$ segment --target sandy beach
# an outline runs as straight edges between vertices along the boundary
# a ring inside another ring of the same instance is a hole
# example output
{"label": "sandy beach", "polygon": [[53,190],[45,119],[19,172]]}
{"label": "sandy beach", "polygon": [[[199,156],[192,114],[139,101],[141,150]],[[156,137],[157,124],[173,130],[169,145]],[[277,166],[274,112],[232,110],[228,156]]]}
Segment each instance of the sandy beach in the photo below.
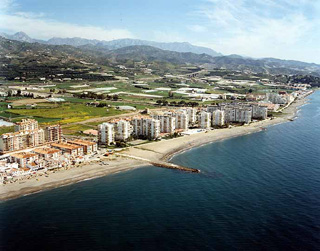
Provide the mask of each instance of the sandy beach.
{"label": "sandy beach", "polygon": [[[28,179],[4,185],[1,185],[0,194],[0,200],[5,200],[49,189],[63,186],[85,180],[134,169],[139,167],[151,165],[148,162],[164,162],[169,160],[173,155],[195,147],[214,142],[252,133],[261,131],[262,127],[266,127],[277,124],[288,122],[296,116],[297,111],[300,106],[306,103],[306,99],[299,99],[294,102],[287,108],[283,111],[283,115],[274,119],[256,122],[249,125],[235,127],[228,129],[221,129],[198,133],[172,139],[159,141],[128,148],[120,153],[131,157],[117,157],[112,160],[103,160],[108,164],[104,165],[100,162],[88,163],[84,165],[67,170],[59,170],[47,176],[41,176],[37,178]],[[148,161],[138,160],[140,158],[149,160]]]}

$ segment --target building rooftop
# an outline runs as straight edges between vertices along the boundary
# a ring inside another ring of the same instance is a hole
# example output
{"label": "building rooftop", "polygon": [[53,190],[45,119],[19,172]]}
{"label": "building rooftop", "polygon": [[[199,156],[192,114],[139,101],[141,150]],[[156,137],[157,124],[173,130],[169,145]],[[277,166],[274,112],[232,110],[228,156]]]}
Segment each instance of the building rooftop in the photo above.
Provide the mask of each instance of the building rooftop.
{"label": "building rooftop", "polygon": [[55,143],[51,144],[51,146],[65,149],[69,149],[71,150],[81,148],[81,146],[73,144],[62,142],[64,143]]}
{"label": "building rooftop", "polygon": [[52,154],[57,152],[61,152],[57,149],[51,148],[41,148],[39,149],[35,149],[34,152],[40,154]]}
{"label": "building rooftop", "polygon": [[88,141],[80,139],[74,139],[76,140],[72,140],[68,141],[68,143],[73,144],[85,146],[91,145],[95,145],[97,143],[90,141]]}
{"label": "building rooftop", "polygon": [[19,152],[21,153],[16,153],[9,155],[16,158],[28,158],[32,157],[37,156],[37,154],[28,152]]}

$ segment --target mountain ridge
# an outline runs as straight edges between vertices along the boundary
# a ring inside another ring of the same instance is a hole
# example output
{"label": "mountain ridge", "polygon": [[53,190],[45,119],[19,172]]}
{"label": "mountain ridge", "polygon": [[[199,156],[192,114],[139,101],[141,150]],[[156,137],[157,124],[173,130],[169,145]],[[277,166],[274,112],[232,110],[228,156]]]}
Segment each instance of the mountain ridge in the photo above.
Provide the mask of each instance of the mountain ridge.
{"label": "mountain ridge", "polygon": [[51,38],[46,41],[44,40],[33,39],[23,32],[18,32],[12,35],[4,33],[0,34],[4,37],[12,40],[16,40],[22,42],[28,42],[30,43],[37,42],[45,44],[58,45],[69,45],[74,46],[93,45],[97,45],[102,46],[110,50],[112,50],[124,47],[136,45],[146,45],[155,47],[161,49],[174,51],[179,52],[190,52],[198,54],[202,54],[205,53],[211,56],[221,56],[222,54],[217,52],[210,48],[193,45],[188,42],[159,42],[136,39],[125,38],[123,39],[118,39],[109,41],[93,39],[87,39],[79,37],[66,38],[56,37]]}
{"label": "mountain ridge", "polygon": [[[283,74],[287,75],[296,74],[313,74],[320,77],[320,65],[313,63],[309,63],[291,60],[284,60],[271,58],[259,59],[248,58],[237,55],[213,57],[207,54],[197,54],[189,52],[178,52],[160,49],[152,46],[140,45],[129,46],[111,50],[107,46],[97,45],[87,45],[75,47],[68,45],[51,45],[40,43],[19,42],[19,41],[10,40],[3,38],[0,44],[2,54],[9,53],[15,50],[7,46],[10,41],[18,48],[27,48],[36,55],[38,52],[37,48],[53,50],[63,53],[67,53],[71,57],[80,55],[87,59],[91,58],[93,63],[99,64],[106,61],[124,63],[128,61],[165,62],[174,64],[185,65],[191,64],[201,66],[210,69],[224,69],[242,71],[249,71],[258,73]],[[14,51],[19,54],[19,49]]]}

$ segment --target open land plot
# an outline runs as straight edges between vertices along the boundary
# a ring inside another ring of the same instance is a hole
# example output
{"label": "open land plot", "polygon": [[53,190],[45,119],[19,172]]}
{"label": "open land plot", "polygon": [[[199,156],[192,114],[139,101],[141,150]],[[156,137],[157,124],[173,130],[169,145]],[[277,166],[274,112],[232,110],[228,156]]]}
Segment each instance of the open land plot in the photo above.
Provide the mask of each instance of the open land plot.
{"label": "open land plot", "polygon": [[85,104],[77,103],[78,104],[72,103],[64,103],[66,104],[61,104],[57,107],[53,108],[46,108],[24,109],[12,109],[9,111],[13,114],[16,114],[22,116],[31,117],[35,117],[49,119],[60,119],[60,124],[65,124],[83,121],[91,118],[98,117],[103,117],[117,115],[125,113],[124,111],[120,111],[113,108],[97,107],[86,106]]}

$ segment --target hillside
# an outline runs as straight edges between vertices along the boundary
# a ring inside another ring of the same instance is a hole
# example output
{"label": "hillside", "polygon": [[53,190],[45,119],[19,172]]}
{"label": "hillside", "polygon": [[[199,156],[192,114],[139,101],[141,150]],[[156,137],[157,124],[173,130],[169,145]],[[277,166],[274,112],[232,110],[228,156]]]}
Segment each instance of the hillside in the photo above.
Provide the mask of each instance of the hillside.
{"label": "hillside", "polygon": [[[223,69],[244,71],[245,70],[258,73],[277,74],[284,74],[288,75],[295,74],[320,76],[320,65],[288,60],[272,59],[274,58],[257,59],[247,58],[236,55],[215,57],[205,54],[199,54],[187,52],[179,52],[159,49],[151,46],[139,45],[129,46],[111,50],[106,46],[98,45],[86,45],[77,47],[66,45],[51,45],[35,42],[31,43],[27,42],[22,42],[0,38],[0,48],[1,62],[3,66],[1,69],[1,75],[10,79],[15,76],[27,71],[28,74],[39,75],[35,72],[49,72],[53,74],[62,70],[68,75],[74,76],[74,72],[79,73],[81,77],[85,77],[78,71],[87,73],[102,66],[113,67],[119,63],[124,64],[136,61],[144,61],[148,63],[161,62],[165,64],[177,65],[193,65],[202,66],[208,69]],[[163,72],[170,68],[159,69]],[[73,72],[70,72],[69,68],[73,68]]]}
{"label": "hillside", "polygon": [[197,46],[191,44],[186,42],[179,42],[165,43],[150,41],[135,39],[120,39],[108,41],[92,39],[86,39],[77,37],[71,38],[63,38],[55,37],[48,40],[47,41],[34,39],[30,37],[24,32],[19,32],[12,35],[1,33],[0,36],[4,37],[8,39],[15,40],[22,42],[27,42],[32,43],[37,42],[45,44],[56,45],[63,45],[80,46],[89,45],[100,46],[105,49],[112,50],[121,48],[129,46],[141,45],[152,46],[160,49],[173,51],[178,52],[189,52],[199,54],[207,54],[211,56],[221,56],[222,54],[215,51],[209,48]]}

